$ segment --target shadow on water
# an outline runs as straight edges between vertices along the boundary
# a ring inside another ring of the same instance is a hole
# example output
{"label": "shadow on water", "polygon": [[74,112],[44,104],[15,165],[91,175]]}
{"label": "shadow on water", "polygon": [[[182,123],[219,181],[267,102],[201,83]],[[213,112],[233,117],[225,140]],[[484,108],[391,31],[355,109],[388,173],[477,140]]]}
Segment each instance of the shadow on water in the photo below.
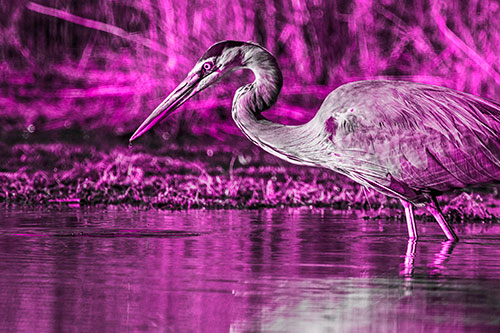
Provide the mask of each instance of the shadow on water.
{"label": "shadow on water", "polygon": [[115,331],[157,330],[164,331],[343,331],[370,330],[374,331],[483,330],[500,328],[500,289],[500,226],[496,224],[466,224],[458,226],[459,243],[444,241],[436,223],[420,223],[419,233],[425,236],[417,242],[407,240],[406,224],[392,221],[358,219],[354,214],[324,209],[272,209],[256,211],[139,211],[80,209],[24,210],[4,208],[0,211],[2,223],[0,230],[0,329],[18,331],[50,331],[54,330]]}

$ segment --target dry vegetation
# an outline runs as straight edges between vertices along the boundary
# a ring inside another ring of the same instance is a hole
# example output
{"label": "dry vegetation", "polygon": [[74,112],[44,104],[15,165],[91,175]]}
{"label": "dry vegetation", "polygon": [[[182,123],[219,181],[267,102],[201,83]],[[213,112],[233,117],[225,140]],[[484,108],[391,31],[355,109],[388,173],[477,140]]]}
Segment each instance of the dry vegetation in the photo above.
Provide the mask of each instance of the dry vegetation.
{"label": "dry vegetation", "polygon": [[[41,205],[114,205],[170,209],[205,208],[253,208],[295,206],[328,207],[339,209],[362,209],[364,217],[402,218],[402,210],[390,210],[400,205],[398,201],[362,187],[343,177],[324,169],[295,167],[263,152],[241,138],[236,146],[222,145],[218,142],[210,144],[205,143],[157,146],[154,154],[142,146],[136,147],[131,151],[121,145],[77,144],[65,142],[40,144],[36,143],[15,144],[11,147],[0,146],[0,151],[7,161],[0,175],[0,203],[6,204]],[[477,219],[484,221],[496,221],[496,216],[489,211],[499,210],[494,204],[500,199],[499,193],[490,189],[454,197],[446,196],[441,199],[448,203],[444,210],[450,220]]]}

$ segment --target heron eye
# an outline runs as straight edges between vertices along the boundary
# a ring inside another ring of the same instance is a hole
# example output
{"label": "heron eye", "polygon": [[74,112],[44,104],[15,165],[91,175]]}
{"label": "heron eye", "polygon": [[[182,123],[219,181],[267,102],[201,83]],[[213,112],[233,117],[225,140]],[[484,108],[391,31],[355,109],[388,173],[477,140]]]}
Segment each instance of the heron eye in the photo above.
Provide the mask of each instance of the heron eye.
{"label": "heron eye", "polygon": [[203,64],[203,69],[206,71],[210,71],[208,70],[212,69],[213,65],[211,62],[207,62]]}

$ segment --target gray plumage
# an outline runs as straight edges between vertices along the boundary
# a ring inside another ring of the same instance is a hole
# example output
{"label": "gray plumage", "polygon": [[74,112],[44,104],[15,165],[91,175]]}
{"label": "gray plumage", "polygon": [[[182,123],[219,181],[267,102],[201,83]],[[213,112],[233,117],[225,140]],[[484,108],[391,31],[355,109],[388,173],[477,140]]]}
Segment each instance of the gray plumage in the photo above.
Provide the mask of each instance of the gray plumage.
{"label": "gray plumage", "polygon": [[272,154],[296,164],[323,167],[340,173],[367,187],[373,188],[387,195],[399,198],[405,207],[410,237],[417,238],[412,204],[425,205],[434,216],[449,239],[458,239],[453,231],[443,218],[434,196],[455,189],[500,182],[500,104],[483,98],[442,87],[402,81],[362,81],[349,83],[341,86],[328,95],[314,118],[304,125],[288,126],[269,121],[260,113],[270,108],[276,102],[283,83],[282,74],[274,57],[266,50],[257,44],[233,41],[225,41],[213,45],[201,58],[185,80],[144,122],[131,137],[131,142],[139,137],[161,119],[172,112],[192,96],[219,80],[226,74],[238,69],[247,68],[254,72],[255,81],[238,89],[233,100],[232,116],[237,125],[250,140]]}

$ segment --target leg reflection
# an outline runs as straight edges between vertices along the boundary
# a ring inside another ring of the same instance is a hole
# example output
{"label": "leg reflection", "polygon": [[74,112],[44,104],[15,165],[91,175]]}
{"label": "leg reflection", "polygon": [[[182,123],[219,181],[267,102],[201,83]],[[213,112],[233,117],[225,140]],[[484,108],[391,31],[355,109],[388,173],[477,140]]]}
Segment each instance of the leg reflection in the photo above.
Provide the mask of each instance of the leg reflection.
{"label": "leg reflection", "polygon": [[[429,266],[433,269],[429,272],[431,275],[440,274],[445,267],[446,262],[451,258],[453,250],[458,242],[454,240],[446,240],[441,243],[441,247],[439,252],[435,254],[434,258]],[[404,256],[404,261],[402,270],[400,271],[400,275],[410,277],[413,275],[415,263],[416,256],[416,252],[417,240],[413,239],[409,239],[408,241],[406,253]]]}
{"label": "leg reflection", "polygon": [[400,275],[406,276],[410,276],[413,274],[415,257],[416,257],[416,248],[417,240],[413,238],[414,239],[410,238],[408,240],[407,249],[406,253],[404,257],[404,261],[403,265],[404,265],[403,269],[400,271]]}
{"label": "leg reflection", "polygon": [[441,247],[440,252],[436,254],[433,261],[431,265],[433,268],[430,272],[430,274],[438,274],[445,268],[445,264],[451,257],[453,250],[455,247],[457,243],[457,241],[453,240],[448,240],[441,243]]}

